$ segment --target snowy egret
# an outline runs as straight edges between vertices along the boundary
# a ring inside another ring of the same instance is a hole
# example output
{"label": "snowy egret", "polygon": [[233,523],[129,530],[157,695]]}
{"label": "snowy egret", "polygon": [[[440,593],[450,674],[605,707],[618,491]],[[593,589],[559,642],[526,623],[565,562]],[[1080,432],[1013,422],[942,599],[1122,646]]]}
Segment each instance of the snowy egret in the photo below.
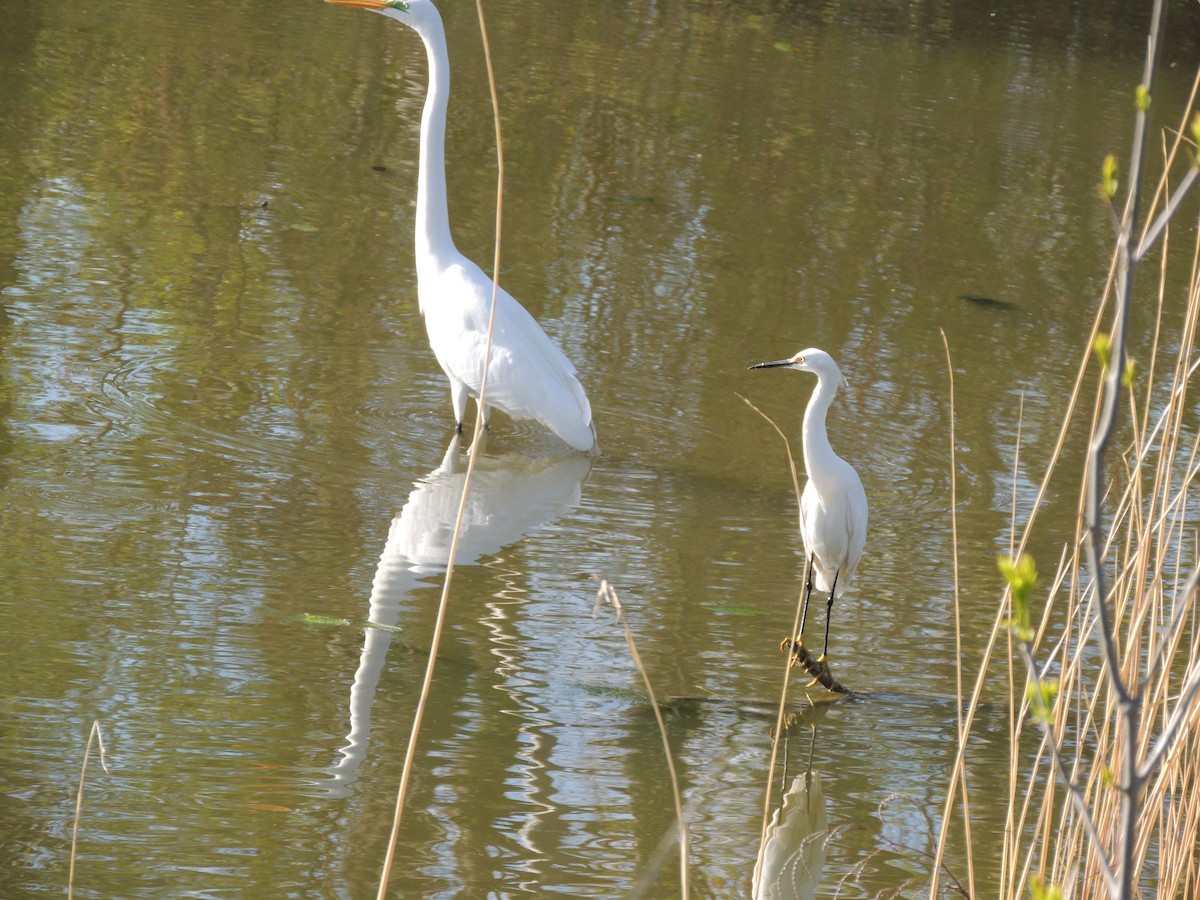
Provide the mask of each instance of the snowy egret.
{"label": "snowy egret", "polygon": [[816,590],[828,592],[826,628],[822,661],[828,652],[829,624],[836,590],[840,587],[844,591],[850,584],[865,547],[868,513],[867,498],[860,478],[854,468],[834,452],[828,438],[826,416],[838,388],[845,380],[838,365],[827,352],[817,349],[806,349],[787,359],[762,363],[749,367],[755,369],[784,367],[814,373],[818,381],[807,406],[803,422],[803,453],[808,480],[801,498],[801,531],[809,563],[799,637],[803,637],[808,601],[815,583]]}
{"label": "snowy egret", "polygon": [[[449,227],[444,151],[450,74],[445,32],[439,12],[430,0],[327,0],[334,4],[370,10],[397,20],[414,29],[425,44],[430,77],[421,121],[416,218],[416,261],[419,303],[434,354],[449,380],[457,431],[462,431],[468,397],[479,397],[493,288],[491,279],[455,248]],[[496,407],[515,419],[530,419],[540,422],[574,448],[585,452],[597,448],[590,405],[572,364],[522,305],[501,288],[497,293],[494,331],[488,374],[486,405],[479,410],[486,424],[489,407]]]}

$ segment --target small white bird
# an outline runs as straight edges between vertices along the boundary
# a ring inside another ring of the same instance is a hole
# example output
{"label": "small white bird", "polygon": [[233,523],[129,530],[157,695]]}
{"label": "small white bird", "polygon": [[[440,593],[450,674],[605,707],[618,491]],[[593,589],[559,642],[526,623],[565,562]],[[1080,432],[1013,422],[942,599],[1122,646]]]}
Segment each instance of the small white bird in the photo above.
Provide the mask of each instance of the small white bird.
{"label": "small white bird", "polygon": [[[454,247],[449,225],[444,150],[450,74],[445,32],[439,12],[429,0],[327,0],[334,4],[370,10],[400,21],[417,31],[427,49],[429,84],[421,121],[416,220],[416,254],[419,306],[425,320],[431,348],[449,380],[457,431],[462,432],[468,397],[479,398],[493,289],[492,280]],[[597,445],[590,405],[572,364],[523,306],[502,289],[498,290],[485,405],[480,411],[486,424],[489,407],[496,407],[515,419],[531,419],[542,423],[577,451],[596,451]]]}
{"label": "small white bird", "polygon": [[751,369],[784,367],[814,373],[819,380],[807,406],[803,422],[803,453],[808,480],[801,498],[801,532],[809,562],[809,579],[806,585],[800,630],[802,639],[809,597],[815,584],[817,590],[828,592],[827,614],[823,660],[828,650],[829,624],[836,590],[850,585],[864,550],[868,518],[868,503],[861,480],[854,468],[833,451],[826,429],[826,415],[838,388],[845,380],[837,364],[828,353],[810,347],[787,359],[753,365]]}

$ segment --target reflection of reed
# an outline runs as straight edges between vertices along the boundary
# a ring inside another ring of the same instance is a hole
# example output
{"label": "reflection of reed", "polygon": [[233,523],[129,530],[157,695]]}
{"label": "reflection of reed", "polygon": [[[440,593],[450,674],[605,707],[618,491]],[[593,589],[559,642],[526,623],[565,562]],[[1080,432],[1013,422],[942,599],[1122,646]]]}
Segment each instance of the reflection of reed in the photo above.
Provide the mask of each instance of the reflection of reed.
{"label": "reflection of reed", "polygon": [[[418,482],[390,526],[372,585],[369,612],[369,624],[350,696],[350,730],[339,761],[331,768],[332,778],[323,786],[332,795],[345,796],[364,758],[370,730],[370,713],[383,665],[400,616],[401,603],[421,581],[446,569],[466,469],[457,437],[452,440],[439,466]],[[511,454],[500,458],[478,457],[455,559],[456,564],[470,564],[511,544],[579,503],[582,481],[590,469],[591,459],[577,453],[561,457],[533,458]]]}

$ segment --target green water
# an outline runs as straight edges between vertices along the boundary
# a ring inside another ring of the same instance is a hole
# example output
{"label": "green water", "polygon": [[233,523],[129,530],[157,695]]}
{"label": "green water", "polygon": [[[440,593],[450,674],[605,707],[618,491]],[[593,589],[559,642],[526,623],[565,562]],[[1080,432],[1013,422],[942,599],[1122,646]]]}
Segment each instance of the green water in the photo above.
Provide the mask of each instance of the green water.
{"label": "green water", "polygon": [[[954,355],[964,664],[972,675],[999,598],[994,556],[1008,545],[1018,415],[1024,447],[1014,469],[1018,515],[1032,505],[1105,279],[1112,227],[1094,189],[1105,153],[1126,153],[1146,22],[1124,4],[824,3],[528,3],[487,6],[503,114],[506,167],[502,280],[574,359],[591,400],[604,456],[566,456],[550,434],[498,417],[481,469],[399,847],[395,896],[668,896],[678,866],[655,851],[674,818],[655,722],[612,614],[592,615],[596,575],[614,583],[658,692],[717,700],[678,708],[667,719],[693,831],[693,882],[698,896],[747,896],[756,851],[772,719],[758,704],[775,698],[803,563],[784,445],[741,394],[797,439],[808,378],[745,368],[813,345],[832,352],[851,382],[830,413],[833,445],[860,471],[872,506],[868,548],[853,589],[835,606],[831,652],[838,677],[873,698],[832,708],[789,742],[788,765],[821,771],[830,828],[824,885],[850,898],[928,879],[926,816],[938,817],[953,758],[955,729],[948,380],[942,331]],[[48,3],[0,1],[0,658],[0,896],[60,896],[66,882],[75,786],[90,722],[103,722],[110,772],[91,771],[75,876],[79,897],[360,897],[373,895],[440,590],[440,541],[458,498],[449,397],[418,316],[411,239],[425,58],[417,36],[382,17],[312,2]],[[473,2],[444,2],[453,73],[447,158],[453,231],[461,250],[482,263],[492,258],[495,141]],[[1007,778],[1002,704],[983,715],[972,799],[982,823],[1000,823]],[[1155,106],[1174,125],[1196,62],[1197,10],[1187,7],[1172,19]],[[1045,555],[1071,537],[1076,489],[1069,464],[1043,520]],[[984,876],[998,864],[986,840],[975,850]]]}

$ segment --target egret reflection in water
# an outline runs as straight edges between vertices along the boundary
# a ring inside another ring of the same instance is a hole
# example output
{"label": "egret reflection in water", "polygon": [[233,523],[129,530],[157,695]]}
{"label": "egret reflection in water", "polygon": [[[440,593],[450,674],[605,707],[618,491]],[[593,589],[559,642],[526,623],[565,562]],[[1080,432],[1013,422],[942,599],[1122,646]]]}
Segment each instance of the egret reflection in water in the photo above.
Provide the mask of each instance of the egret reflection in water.
{"label": "egret reflection in water", "polygon": [[[466,471],[466,461],[457,436],[451,442],[439,466],[417,482],[400,512],[392,520],[371,588],[368,626],[350,697],[350,730],[340,758],[330,770],[332,778],[322,785],[332,796],[345,796],[366,754],[373,700],[404,601],[416,587],[446,569]],[[507,546],[577,505],[581,496],[581,486],[591,467],[591,458],[573,453],[555,457],[532,457],[516,454],[493,458],[479,455],[473,476],[455,559],[457,565],[470,564]]]}
{"label": "egret reflection in water", "polygon": [[828,824],[820,772],[809,770],[796,776],[768,826],[765,846],[754,871],[753,900],[812,900],[820,886],[825,863]]}

